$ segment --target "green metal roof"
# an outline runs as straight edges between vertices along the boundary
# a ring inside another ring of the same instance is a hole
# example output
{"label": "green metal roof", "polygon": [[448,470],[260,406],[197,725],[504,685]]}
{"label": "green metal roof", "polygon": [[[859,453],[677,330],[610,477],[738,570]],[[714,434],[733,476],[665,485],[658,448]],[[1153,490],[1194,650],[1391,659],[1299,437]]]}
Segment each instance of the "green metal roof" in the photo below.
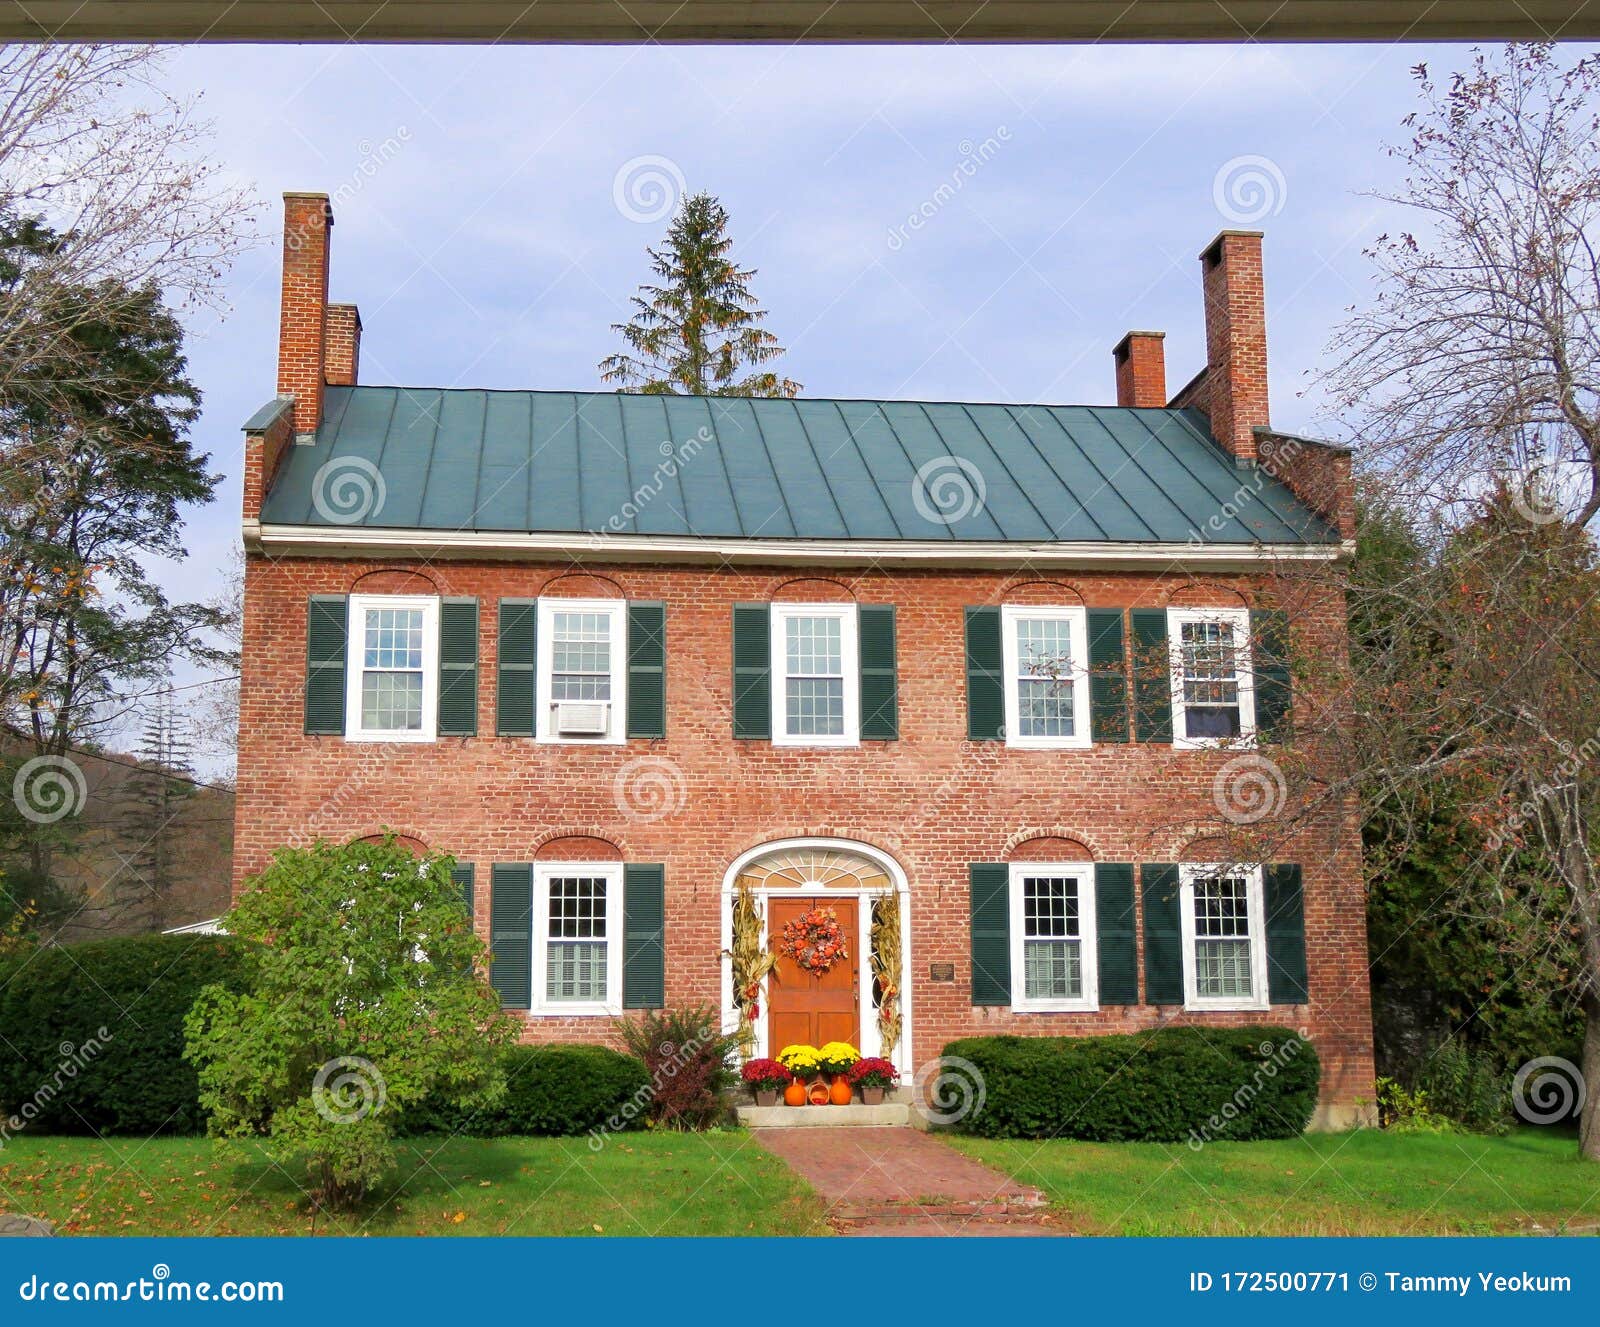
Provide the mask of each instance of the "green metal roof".
{"label": "green metal roof", "polygon": [[[359,386],[326,388],[325,418],[313,445],[292,446],[264,504],[263,524],[451,531],[657,535],[760,539],[1176,542],[1296,544],[1337,542],[1337,535],[1266,472],[1242,471],[1210,436],[1205,416],[1193,410],[813,399],[796,400]],[[378,499],[356,519],[337,502],[337,476],[361,471],[381,477]]]}

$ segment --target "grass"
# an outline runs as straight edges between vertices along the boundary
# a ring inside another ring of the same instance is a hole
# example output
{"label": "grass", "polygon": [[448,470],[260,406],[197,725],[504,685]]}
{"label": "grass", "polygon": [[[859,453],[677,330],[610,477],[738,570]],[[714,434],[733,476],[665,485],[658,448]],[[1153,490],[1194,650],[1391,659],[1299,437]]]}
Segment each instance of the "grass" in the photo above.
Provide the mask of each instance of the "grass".
{"label": "grass", "polygon": [[956,1139],[958,1149],[1044,1191],[1067,1225],[1080,1233],[1118,1235],[1458,1235],[1533,1232],[1593,1233],[1600,1229],[1600,1165],[1580,1160],[1573,1134],[1529,1128],[1498,1137],[1463,1134],[1398,1134],[1373,1131],[1310,1135],[1293,1140],[1208,1144],[1196,1151],[1183,1144],[1106,1144],[1058,1140],[1045,1142]]}
{"label": "grass", "polygon": [[414,1139],[403,1146],[398,1177],[359,1213],[341,1216],[313,1212],[293,1177],[273,1165],[253,1143],[227,1155],[204,1139],[162,1138],[150,1140],[18,1136],[0,1150],[0,1210],[50,1219],[61,1234],[192,1235],[298,1235],[321,1234],[591,1236],[620,1235],[826,1235],[821,1206],[806,1186],[744,1133],[707,1134],[630,1134],[611,1137],[596,1151],[583,1139]]}

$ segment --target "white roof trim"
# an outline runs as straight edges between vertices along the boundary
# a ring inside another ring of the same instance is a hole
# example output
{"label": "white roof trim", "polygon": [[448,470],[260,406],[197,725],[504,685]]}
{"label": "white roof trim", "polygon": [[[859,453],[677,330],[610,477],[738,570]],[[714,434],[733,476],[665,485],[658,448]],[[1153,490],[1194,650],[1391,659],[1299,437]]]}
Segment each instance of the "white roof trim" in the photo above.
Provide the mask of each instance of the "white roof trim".
{"label": "white roof trim", "polygon": [[599,562],[723,563],[969,567],[996,565],[1048,565],[1161,570],[1179,566],[1246,569],[1279,562],[1325,562],[1353,554],[1354,542],[1300,545],[1106,542],[1099,541],[1051,542],[764,539],[606,534],[536,533],[292,526],[246,521],[243,532],[246,546],[286,556],[403,556],[537,560],[560,557]]}

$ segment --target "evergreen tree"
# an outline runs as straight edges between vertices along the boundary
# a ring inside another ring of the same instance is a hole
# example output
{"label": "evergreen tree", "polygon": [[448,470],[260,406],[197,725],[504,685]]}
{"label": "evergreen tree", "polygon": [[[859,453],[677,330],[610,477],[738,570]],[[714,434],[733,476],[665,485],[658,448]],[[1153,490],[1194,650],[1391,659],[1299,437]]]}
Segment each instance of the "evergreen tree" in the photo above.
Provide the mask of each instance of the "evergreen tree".
{"label": "evergreen tree", "polygon": [[732,259],[727,212],[716,198],[700,192],[687,199],[673,219],[663,247],[647,249],[658,284],[642,286],[631,302],[635,311],[629,323],[612,324],[627,344],[627,351],[606,357],[599,366],[604,381],[649,394],[685,394],[754,397],[794,397],[801,385],[766,369],[746,374],[745,369],[766,364],[785,353],[774,335],[759,325],[767,312],[760,308],[748,285],[756,270],[740,268]]}
{"label": "evergreen tree", "polygon": [[139,767],[130,772],[120,788],[118,826],[125,866],[111,885],[108,901],[116,918],[136,915],[145,924],[140,929],[161,930],[168,922],[166,903],[175,884],[174,822],[183,804],[196,790],[190,759],[191,746],[174,708],[171,691],[160,692],[149,712],[137,751]]}

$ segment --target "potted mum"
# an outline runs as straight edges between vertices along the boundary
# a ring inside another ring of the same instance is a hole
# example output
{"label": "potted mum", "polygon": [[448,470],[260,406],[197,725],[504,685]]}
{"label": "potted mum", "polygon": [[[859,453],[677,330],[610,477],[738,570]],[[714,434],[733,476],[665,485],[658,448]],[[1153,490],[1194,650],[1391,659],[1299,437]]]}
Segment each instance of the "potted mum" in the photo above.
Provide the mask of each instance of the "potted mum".
{"label": "potted mum", "polygon": [[741,1077],[751,1091],[758,1106],[768,1107],[777,1105],[780,1093],[792,1082],[792,1076],[788,1069],[776,1060],[769,1058],[756,1058],[745,1063],[741,1070]]}
{"label": "potted mum", "polygon": [[828,1087],[820,1077],[819,1051],[810,1045],[792,1044],[781,1049],[776,1057],[779,1063],[793,1075],[794,1082],[785,1091],[785,1103],[791,1105],[826,1104],[828,1100]]}
{"label": "potted mum", "polygon": [[863,1102],[868,1105],[882,1104],[886,1089],[893,1086],[898,1078],[898,1072],[890,1060],[879,1057],[866,1057],[856,1061],[848,1071],[847,1076],[851,1084],[860,1092]]}
{"label": "potted mum", "polygon": [[829,1097],[833,1105],[850,1105],[853,1091],[846,1075],[850,1068],[861,1058],[859,1052],[850,1044],[836,1041],[827,1043],[817,1051],[818,1069],[833,1079]]}

